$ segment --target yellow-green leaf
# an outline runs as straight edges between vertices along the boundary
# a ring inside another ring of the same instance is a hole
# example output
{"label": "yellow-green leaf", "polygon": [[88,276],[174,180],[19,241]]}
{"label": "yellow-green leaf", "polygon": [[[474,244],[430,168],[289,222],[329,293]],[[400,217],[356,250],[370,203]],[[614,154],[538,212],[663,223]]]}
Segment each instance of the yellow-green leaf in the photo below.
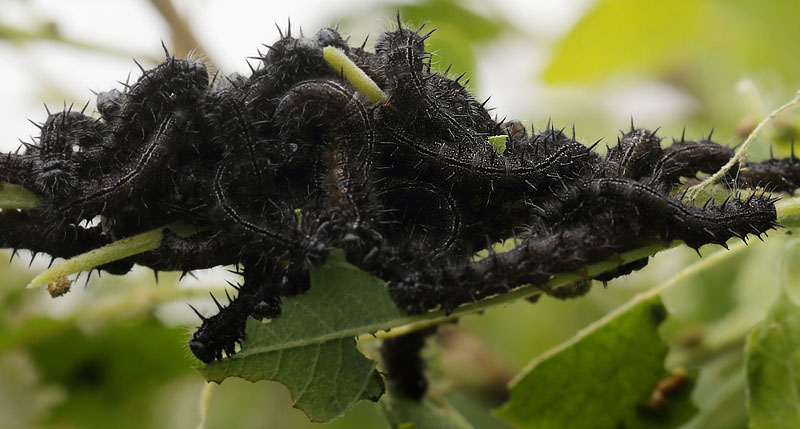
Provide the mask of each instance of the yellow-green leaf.
{"label": "yellow-green leaf", "polygon": [[596,80],[617,71],[644,72],[663,69],[666,65],[677,62],[693,53],[707,13],[707,0],[679,0],[667,2],[656,0],[601,0],[579,22],[570,34],[563,39],[557,47],[553,58],[544,72],[544,80],[553,83]]}

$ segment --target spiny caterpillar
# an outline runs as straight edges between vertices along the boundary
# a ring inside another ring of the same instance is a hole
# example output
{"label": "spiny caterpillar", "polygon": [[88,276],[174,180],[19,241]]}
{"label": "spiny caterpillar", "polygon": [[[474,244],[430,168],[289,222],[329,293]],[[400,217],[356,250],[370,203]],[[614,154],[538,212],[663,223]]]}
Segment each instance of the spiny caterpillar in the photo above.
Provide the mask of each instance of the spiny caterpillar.
{"label": "spiny caterpillar", "polygon": [[[576,271],[590,263],[615,259],[623,252],[649,244],[681,240],[694,249],[708,243],[724,245],[730,237],[759,236],[776,225],[775,198],[760,192],[697,208],[670,194],[681,178],[715,171],[732,157],[732,151],[705,138],[695,142],[682,139],[663,149],[655,132],[632,127],[604,157],[552,125],[530,135],[519,121],[496,121],[456,77],[434,72],[424,42],[432,34],[401,27],[380,35],[372,51],[348,45],[335,29],[325,28],[312,37],[293,37],[290,27],[258,60],[249,77],[236,74],[210,80],[203,63],[171,57],[123,89],[100,93],[97,102],[98,118],[70,110],[49,115],[36,142],[25,144],[24,152],[5,155],[0,162],[0,180],[25,186],[43,199],[41,212],[0,212],[0,245],[68,258],[109,242],[181,220],[199,231],[188,238],[166,232],[159,248],[99,267],[114,273],[126,273],[134,263],[160,270],[188,270],[236,264],[243,277],[237,296],[212,317],[205,317],[190,342],[191,351],[204,363],[232,355],[244,335],[245,320],[279,317],[281,298],[305,292],[310,286],[308,268],[324,263],[331,248],[341,248],[351,263],[386,280],[397,307],[411,313],[452,308],[529,283],[545,284],[552,274]],[[800,162],[792,158],[747,164],[737,172],[743,184],[784,191],[800,185]],[[367,97],[324,58],[323,48],[339,49],[386,97]],[[511,236],[517,238],[513,249],[475,261],[473,254]],[[597,277],[604,281],[645,266],[644,258]],[[98,216],[103,220],[98,226],[80,226]],[[410,389],[419,397],[421,384]]]}

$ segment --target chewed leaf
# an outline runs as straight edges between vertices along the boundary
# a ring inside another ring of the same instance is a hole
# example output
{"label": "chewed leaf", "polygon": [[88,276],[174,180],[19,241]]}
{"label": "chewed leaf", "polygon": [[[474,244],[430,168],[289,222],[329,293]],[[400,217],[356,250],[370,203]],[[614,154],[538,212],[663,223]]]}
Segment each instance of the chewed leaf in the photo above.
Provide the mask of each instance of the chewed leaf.
{"label": "chewed leaf", "polygon": [[[329,421],[342,415],[361,399],[377,400],[383,392],[382,379],[375,369],[376,363],[362,355],[356,347],[354,337],[360,334],[381,331],[415,322],[431,322],[446,319],[443,311],[413,316],[405,315],[393,302],[383,281],[348,264],[339,251],[335,252],[324,267],[311,269],[311,288],[306,294],[284,299],[281,316],[266,323],[248,319],[245,339],[239,352],[232,356],[199,368],[206,380],[220,382],[229,376],[241,377],[252,381],[276,379],[288,387],[296,405],[315,421]],[[484,305],[491,305],[492,298],[479,303],[456,309],[450,317],[476,311]],[[553,286],[568,283],[576,275],[570,274],[553,280]],[[511,293],[494,299],[504,302],[515,295]],[[603,263],[604,269],[613,268],[617,263]],[[528,294],[535,290],[529,286]]]}
{"label": "chewed leaf", "polygon": [[747,339],[746,350],[747,402],[750,414],[750,428],[800,427],[800,370],[800,307],[793,302],[789,296],[781,294],[767,316],[750,334]]}
{"label": "chewed leaf", "polygon": [[326,266],[311,270],[312,287],[305,295],[284,299],[281,316],[267,323],[262,323],[249,318],[242,350],[232,357],[215,362],[199,369],[207,380],[220,382],[231,375],[254,381],[267,379],[281,381],[291,392],[295,405],[315,421],[330,421],[342,415],[361,399],[377,400],[384,391],[383,381],[375,368],[377,363],[362,355],[356,347],[355,337],[358,333],[376,331],[376,324],[404,317],[388,296],[384,282],[345,263],[340,254],[335,254]]}
{"label": "chewed leaf", "polygon": [[518,427],[557,428],[675,427],[690,418],[696,411],[689,398],[690,384],[685,380],[662,397],[655,391],[668,383],[673,376],[663,368],[668,347],[658,335],[658,327],[666,316],[666,310],[657,296],[626,307],[584,330],[572,339],[537,358],[512,382],[511,399],[497,411],[500,417]]}

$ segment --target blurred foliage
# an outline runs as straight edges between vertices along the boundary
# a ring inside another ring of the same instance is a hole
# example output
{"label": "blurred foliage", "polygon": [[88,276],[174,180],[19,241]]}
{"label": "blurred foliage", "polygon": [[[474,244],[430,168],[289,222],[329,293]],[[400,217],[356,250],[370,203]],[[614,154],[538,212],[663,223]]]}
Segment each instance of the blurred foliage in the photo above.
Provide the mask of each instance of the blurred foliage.
{"label": "blurred foliage", "polygon": [[648,74],[663,77],[673,74],[685,76],[698,83],[710,84],[718,96],[729,91],[735,81],[744,74],[753,72],[777,77],[792,88],[800,85],[800,78],[794,71],[800,67],[800,57],[786,54],[800,49],[800,41],[797,37],[796,23],[800,15],[800,3],[792,0],[772,0],[761,2],[752,2],[745,0],[678,0],[667,3],[654,0],[599,0],[596,5],[556,47],[555,54],[544,72],[544,77],[547,81],[555,83],[603,79],[619,73]]}
{"label": "blurred foliage", "polygon": [[[42,292],[23,289],[32,276],[23,263],[3,266],[0,304],[0,427],[195,427],[200,418],[198,401],[204,382],[192,369],[187,346],[188,332],[174,326],[176,318],[160,317],[173,301],[182,305],[194,293],[176,293],[176,279],[165,279],[157,287],[149,280],[107,277],[70,292],[81,300],[47,302]],[[535,102],[568,112],[585,134],[606,129],[609,113],[601,109],[603,97],[620,82],[657,82],[689,96],[699,107],[683,114],[680,124],[665,124],[669,134],[688,122],[690,134],[715,124],[722,141],[734,141],[771,108],[800,88],[797,24],[800,20],[800,4],[795,0],[711,0],[660,2],[653,0],[597,0],[564,38],[544,47],[550,55],[544,67],[522,85],[543,85],[551,94]],[[639,334],[648,345],[615,353],[618,344],[603,352],[603,358],[647,359],[653,371],[640,380],[648,385],[678,367],[700,372],[690,397],[700,410],[682,428],[746,428],[752,412],[755,427],[774,427],[761,412],[796,405],[797,380],[788,376],[787,365],[797,359],[796,328],[797,309],[778,289],[781,280],[790,297],[800,293],[800,265],[787,263],[798,252],[785,246],[791,231],[784,231],[716,261],[711,267],[673,285],[661,296],[670,315],[658,329],[663,345],[650,328],[648,336],[633,323],[615,334]],[[476,428],[508,427],[489,413],[507,399],[495,388],[539,355],[573,337],[578,331],[641,292],[655,286],[698,258],[691,250],[678,248],[657,256],[646,269],[593,290],[584,298],[565,302],[544,298],[534,305],[524,301],[488,310],[480,317],[464,317],[454,329],[462,334],[456,344],[430,341],[442,355],[432,362],[433,393],[451,404],[445,416],[461,415]],[[474,76],[482,51],[502,49],[511,40],[540,45],[549,41],[537,39],[489,6],[477,10],[453,0],[422,0],[411,4],[363,5],[341,20],[344,30],[369,25],[361,16],[373,12],[389,23],[398,9],[403,21],[417,26],[428,19],[438,29],[427,45],[438,54],[434,67]],[[292,397],[281,384],[230,379],[215,389],[208,404],[206,428],[239,427],[299,428],[312,426],[302,412],[292,409]],[[59,36],[57,23],[39,22],[27,29],[0,25],[0,40],[20,45],[37,41],[77,46]],[[781,117],[752,151],[764,157],[772,144],[777,154],[788,154],[791,139],[798,136],[798,116]],[[328,427],[389,427],[377,405],[362,401]],[[560,385],[576,390],[589,376],[558,368],[547,374],[548,385],[532,394],[558,398]],[[413,410],[384,396],[382,407],[396,427],[422,412],[442,413],[437,402]],[[592,351],[581,353],[573,366],[577,369],[599,360]],[[580,413],[567,397],[550,411]],[[749,78],[759,91],[736,93],[736,83]],[[614,400],[616,390],[596,391],[597,400]],[[581,96],[568,96],[567,87],[580,88]],[[80,48],[109,52],[107,47],[84,45]],[[491,367],[490,377],[473,377]],[[666,365],[658,365],[666,347]],[[358,347],[370,355],[369,343]],[[185,327],[196,323],[179,317]],[[116,51],[123,56],[144,56]]]}
{"label": "blurred foliage", "polygon": [[747,402],[750,414],[750,428],[796,427],[800,425],[800,374],[797,370],[800,365],[800,307],[793,302],[791,298],[781,293],[766,318],[758,324],[748,337],[746,346]]}
{"label": "blurred foliage", "polygon": [[649,404],[648,397],[661,380],[670,376],[663,363],[669,348],[658,335],[658,328],[668,315],[659,297],[636,301],[633,306],[622,307],[618,317],[611,317],[584,330],[571,341],[537,358],[512,381],[511,399],[498,410],[498,415],[518,427],[542,428],[585,427],[613,428],[618,427],[675,427],[689,420],[697,412],[689,397],[690,387],[685,385],[661,405]]}
{"label": "blurred foliage", "polygon": [[471,429],[473,426],[453,409],[446,405],[442,406],[436,404],[429,398],[419,401],[408,399],[401,396],[397,396],[389,392],[380,401],[381,409],[384,416],[392,428],[435,429]]}
{"label": "blurred foliage", "polygon": [[[133,324],[121,324],[101,328],[101,332],[89,333],[83,332],[74,327],[46,341],[31,345],[29,349],[31,357],[36,364],[45,383],[58,385],[65,393],[65,400],[52,410],[48,420],[53,422],[68,421],[85,428],[93,427],[100,428],[106,427],[135,428],[142,426],[142,419],[149,417],[151,399],[163,385],[174,379],[191,373],[190,364],[182,345],[185,334],[182,329],[166,328],[156,320],[146,319]],[[139,414],[139,418],[131,420],[131,415]]]}
{"label": "blurred foliage", "polygon": [[[728,136],[742,116],[742,96],[733,90],[742,78],[750,79],[769,92],[771,105],[800,88],[800,57],[790,54],[800,49],[796,24],[800,18],[800,2],[793,0],[770,0],[759,2],[743,0],[682,0],[667,2],[652,0],[598,0],[569,34],[556,44],[552,57],[541,76],[550,84],[600,84],[605,81],[628,79],[635,80],[650,79],[664,83],[689,94],[701,104],[698,113],[709,123],[727,126],[722,138]],[[787,131],[775,130],[774,136],[779,138],[780,147],[785,150],[792,138],[798,137],[796,126]],[[750,115],[764,115],[763,106],[748,106]]]}

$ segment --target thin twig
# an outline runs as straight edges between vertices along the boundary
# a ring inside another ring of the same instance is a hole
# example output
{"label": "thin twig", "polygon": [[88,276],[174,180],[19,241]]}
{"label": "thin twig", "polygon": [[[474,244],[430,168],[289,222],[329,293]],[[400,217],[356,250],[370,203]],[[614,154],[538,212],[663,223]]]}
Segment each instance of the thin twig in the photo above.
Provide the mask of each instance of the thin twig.
{"label": "thin twig", "polygon": [[688,189],[685,195],[693,201],[698,194],[704,191],[710,186],[724,177],[735,164],[743,162],[746,155],[746,152],[749,146],[765,126],[781,114],[796,108],[800,103],[800,91],[798,91],[793,99],[772,112],[763,119],[748,136],[732,158],[718,171],[702,182]]}
{"label": "thin twig", "polygon": [[212,382],[206,382],[201,391],[200,397],[198,402],[199,408],[200,420],[196,428],[199,429],[205,429],[212,396],[214,390],[217,384]]}
{"label": "thin twig", "polygon": [[215,67],[215,63],[195,36],[188,23],[175,8],[171,0],[150,0],[150,2],[169,26],[171,31],[174,54],[178,57],[185,58],[189,56],[200,57],[208,66]]}

